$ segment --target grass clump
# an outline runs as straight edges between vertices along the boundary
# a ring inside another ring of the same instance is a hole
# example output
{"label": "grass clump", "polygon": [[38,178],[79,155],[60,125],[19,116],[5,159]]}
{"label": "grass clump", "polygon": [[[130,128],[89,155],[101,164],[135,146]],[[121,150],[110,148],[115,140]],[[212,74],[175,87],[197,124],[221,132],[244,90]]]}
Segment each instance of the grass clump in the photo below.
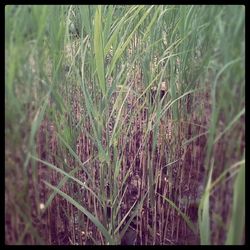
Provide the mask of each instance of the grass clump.
{"label": "grass clump", "polygon": [[5,244],[53,244],[57,245],[122,244],[132,245],[183,244],[244,244],[245,212],[244,198],[245,186],[243,181],[245,177],[245,98],[244,59],[245,33],[244,29],[245,11],[243,6],[146,6],[142,5],[76,6],[28,6],[10,5],[5,7],[5,157]]}

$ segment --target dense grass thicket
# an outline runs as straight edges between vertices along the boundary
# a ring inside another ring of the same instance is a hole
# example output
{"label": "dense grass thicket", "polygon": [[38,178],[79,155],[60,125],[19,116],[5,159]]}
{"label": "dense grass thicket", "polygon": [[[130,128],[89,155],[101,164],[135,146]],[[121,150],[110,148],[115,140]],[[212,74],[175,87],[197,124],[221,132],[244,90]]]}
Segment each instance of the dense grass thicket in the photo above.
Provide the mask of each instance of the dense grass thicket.
{"label": "dense grass thicket", "polygon": [[10,5],[5,8],[5,244],[57,244],[61,245],[116,244],[132,245],[245,244],[245,234],[245,6],[168,6],[118,5],[96,6],[26,6]]}

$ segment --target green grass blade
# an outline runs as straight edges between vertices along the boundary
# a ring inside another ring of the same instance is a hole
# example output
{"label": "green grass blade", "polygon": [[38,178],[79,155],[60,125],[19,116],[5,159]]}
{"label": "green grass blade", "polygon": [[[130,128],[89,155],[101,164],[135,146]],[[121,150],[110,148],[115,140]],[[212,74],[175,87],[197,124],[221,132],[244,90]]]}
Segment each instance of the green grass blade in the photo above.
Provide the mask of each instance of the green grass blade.
{"label": "green grass blade", "polygon": [[175,204],[175,203],[166,197],[161,195],[162,194],[157,193],[157,194],[170,204],[182,217],[187,224],[190,229],[196,234],[197,232],[194,222],[193,224],[192,222],[187,215],[182,212]]}
{"label": "green grass blade", "polygon": [[[124,51],[128,45],[132,38],[138,28],[142,23],[145,19],[153,7],[152,5],[145,13],[144,13],[140,20],[137,24],[134,29],[130,34],[125,42],[119,47],[118,48],[115,53],[112,60],[109,72],[109,74],[111,74],[114,68],[117,61],[121,56]],[[140,9],[138,9],[138,13],[140,11]],[[133,15],[136,15],[137,13],[136,14]]]}
{"label": "green grass blade", "polygon": [[244,239],[245,219],[245,164],[242,164],[237,177],[234,185],[233,200],[233,206],[232,217],[228,232],[226,241],[225,245],[239,245],[243,244],[242,240]]}
{"label": "green grass blade", "polygon": [[115,243],[108,231],[101,223],[98,219],[99,218],[94,217],[89,211],[82,206],[76,201],[71,197],[65,193],[60,190],[56,187],[45,181],[44,181],[46,185],[55,191],[64,198],[78,209],[83,213],[93,222],[103,235],[106,239],[109,244],[112,245]]}
{"label": "green grass blade", "polygon": [[112,45],[117,38],[119,34],[119,32],[124,25],[125,22],[131,12],[135,11],[135,13],[131,17],[136,16],[143,7],[144,6],[137,6],[132,8],[119,20],[119,21],[116,25],[112,32],[112,34],[109,39],[106,45],[105,46],[104,52],[104,56],[106,56]]}
{"label": "green grass blade", "polygon": [[79,9],[80,7],[80,11],[82,23],[84,26],[88,35],[91,36],[91,30],[90,17],[89,6],[80,6]]}
{"label": "green grass blade", "polygon": [[59,133],[58,136],[59,138],[67,148],[71,154],[78,162],[81,166],[84,171],[85,171],[88,177],[93,183],[93,179],[88,170],[85,166],[84,166],[86,162],[86,160],[83,164],[79,157],[70,146],[63,138]]}
{"label": "green grass blade", "polygon": [[209,175],[205,191],[201,199],[199,206],[198,213],[199,229],[200,233],[200,237],[201,245],[210,245],[211,243],[211,236],[210,225],[209,202],[210,193],[209,191],[211,186],[212,176],[213,166],[212,164]]}
{"label": "green grass blade", "polygon": [[[70,179],[71,179],[80,185],[85,188],[98,200],[101,205],[102,205],[102,203],[98,196],[99,195],[96,195],[94,191],[90,188],[83,182],[73,176],[61,169],[48,162],[41,160],[39,158],[32,156],[30,157],[33,158],[33,159],[46,165],[52,169],[66,176]],[[90,160],[88,160],[84,163],[86,163]],[[80,168],[79,169],[80,171]]]}
{"label": "green grass blade", "polygon": [[[55,197],[57,193],[56,191],[53,191],[47,200],[45,204],[44,209],[45,210],[49,207],[52,201]],[[69,178],[68,176],[64,176],[64,177],[59,183],[57,187],[58,189],[62,189],[60,188],[66,183]],[[80,170],[77,168],[76,168],[72,170],[68,173],[70,177],[71,176],[72,176],[78,171]]]}
{"label": "green grass blade", "polygon": [[101,6],[98,6],[96,10],[94,24],[94,48],[95,54],[96,68],[98,76],[99,81],[99,85],[102,91],[102,94],[105,95],[106,93],[105,75],[104,70],[104,55],[103,46],[102,27],[102,11]]}
{"label": "green grass blade", "polygon": [[221,133],[218,135],[217,136],[214,142],[215,144],[228,130],[232,129],[231,128],[235,123],[236,122],[238,121],[241,116],[245,114],[245,106],[234,118]]}
{"label": "green grass blade", "polygon": [[142,206],[145,198],[146,198],[147,194],[147,192],[146,192],[139,202],[138,202],[133,211],[132,210],[137,201],[135,201],[135,202],[130,209],[123,219],[119,226],[116,228],[115,233],[117,233],[120,227],[125,220],[126,217],[130,214],[131,214],[129,219],[126,223],[119,235],[120,240],[122,239],[128,228],[130,224],[133,219],[137,214],[139,210]]}

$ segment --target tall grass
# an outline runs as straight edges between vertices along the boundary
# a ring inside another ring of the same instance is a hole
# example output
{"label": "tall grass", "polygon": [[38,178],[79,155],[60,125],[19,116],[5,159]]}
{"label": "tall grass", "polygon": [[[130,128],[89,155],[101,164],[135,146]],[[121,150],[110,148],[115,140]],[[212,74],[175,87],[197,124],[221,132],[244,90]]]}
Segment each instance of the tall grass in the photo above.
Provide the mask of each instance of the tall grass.
{"label": "tall grass", "polygon": [[244,195],[245,159],[245,98],[244,60],[245,33],[244,29],[245,11],[243,6],[146,6],[142,5],[76,6],[13,6],[5,8],[5,189],[5,244],[140,244],[244,244],[245,212]]}

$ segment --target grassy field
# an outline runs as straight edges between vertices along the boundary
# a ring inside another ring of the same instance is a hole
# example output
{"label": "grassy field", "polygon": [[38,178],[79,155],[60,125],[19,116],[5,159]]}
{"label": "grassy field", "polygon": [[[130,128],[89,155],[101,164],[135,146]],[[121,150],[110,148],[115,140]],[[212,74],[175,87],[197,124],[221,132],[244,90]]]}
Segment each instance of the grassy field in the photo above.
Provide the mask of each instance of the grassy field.
{"label": "grassy field", "polygon": [[5,8],[5,244],[85,245],[97,244],[108,245],[134,245],[245,244],[245,6],[167,6],[119,5],[97,6],[24,6],[10,5]]}

